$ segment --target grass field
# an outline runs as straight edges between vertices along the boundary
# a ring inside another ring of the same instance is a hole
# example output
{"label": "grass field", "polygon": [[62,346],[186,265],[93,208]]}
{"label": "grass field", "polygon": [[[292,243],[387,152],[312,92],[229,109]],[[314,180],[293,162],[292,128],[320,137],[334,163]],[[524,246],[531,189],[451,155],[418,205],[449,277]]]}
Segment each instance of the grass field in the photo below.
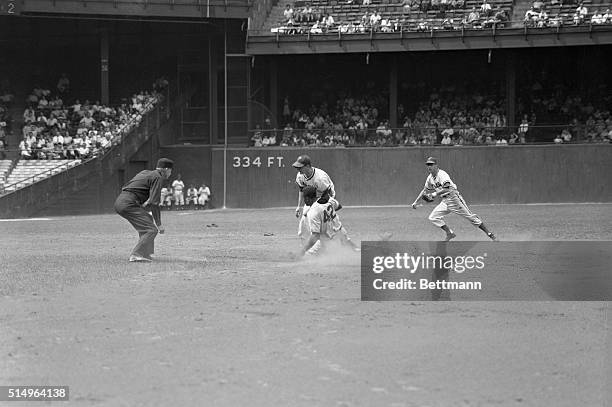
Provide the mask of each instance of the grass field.
{"label": "grass field", "polygon": [[[156,259],[151,265],[126,262],[137,235],[125,220],[115,215],[67,217],[0,223],[0,385],[70,385],[70,405],[121,406],[464,406],[604,406],[610,402],[610,304],[597,302],[361,302],[358,253],[322,260],[291,262],[286,253],[297,250],[296,223],[292,209],[163,212],[166,234],[156,239]],[[612,240],[612,204],[592,205],[476,206],[472,207],[503,240]],[[392,233],[394,240],[440,240],[443,234],[427,222],[428,208],[344,208],[339,214],[355,240],[378,240],[381,233]],[[451,216],[447,219],[461,240],[484,240],[486,236],[462,219]]]}

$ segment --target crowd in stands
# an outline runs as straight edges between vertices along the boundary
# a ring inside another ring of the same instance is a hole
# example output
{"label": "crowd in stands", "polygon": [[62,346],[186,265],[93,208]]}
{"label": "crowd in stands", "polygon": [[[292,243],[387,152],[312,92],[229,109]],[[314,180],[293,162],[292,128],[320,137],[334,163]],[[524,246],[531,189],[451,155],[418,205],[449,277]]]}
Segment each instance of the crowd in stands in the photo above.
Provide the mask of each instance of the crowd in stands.
{"label": "crowd in stands", "polygon": [[[255,147],[276,146],[381,146],[451,144],[496,144],[507,123],[501,98],[485,97],[477,93],[466,98],[455,96],[453,87],[447,87],[431,93],[427,102],[421,104],[412,115],[407,113],[402,105],[398,105],[398,117],[401,121],[401,128],[391,129],[388,119],[380,117],[380,112],[388,110],[387,101],[380,95],[361,98],[346,97],[338,100],[334,106],[330,106],[326,103],[306,109],[297,108],[292,112],[284,112],[285,126],[281,131],[272,130],[269,117],[263,127],[257,125],[251,139]],[[512,142],[521,142],[521,138],[517,136]]]}
{"label": "crowd in stands", "polygon": [[535,0],[530,9],[525,12],[524,23],[526,27],[544,28],[551,27],[555,28],[562,26],[570,21],[574,25],[588,24],[597,25],[612,24],[612,14],[608,7],[605,11],[597,9],[589,15],[588,7],[583,3],[579,3],[575,9],[572,16],[562,12],[563,6],[562,0],[550,0],[548,3],[543,0]]}
{"label": "crowd in stands", "polygon": [[[483,0],[479,7],[473,7],[469,12],[465,10],[465,0],[404,0],[401,4],[401,16],[397,13],[384,13],[375,8],[372,12],[366,8],[360,17],[341,20],[334,17],[332,13],[319,10],[308,3],[300,8],[287,5],[284,11],[282,20],[278,26],[271,28],[271,32],[282,34],[322,34],[332,32],[337,32],[345,34],[379,32],[388,33],[406,31],[458,30],[464,28],[471,28],[478,29],[496,27],[504,27],[509,20],[509,11],[498,6],[494,8],[487,0]],[[363,0],[363,5],[369,5],[369,0]],[[411,13],[416,13],[420,16],[416,18]]]}
{"label": "crowd in stands", "polygon": [[4,159],[6,155],[5,152],[7,148],[7,141],[8,137],[11,132],[12,123],[12,119],[9,113],[9,110],[14,100],[14,94],[11,90],[9,81],[5,78],[0,80],[0,159]]}
{"label": "crowd in stands", "polygon": [[606,85],[600,84],[586,92],[578,92],[571,87],[558,84],[547,84],[545,80],[536,80],[529,86],[525,86],[519,94],[529,94],[530,98],[519,98],[519,113],[523,115],[523,121],[535,125],[549,123],[561,123],[566,126],[554,139],[554,143],[581,141],[579,142],[608,143],[612,141],[612,94]]}
{"label": "crowd in stands", "polygon": [[[600,87],[600,104],[587,102],[580,96],[564,96],[560,93],[544,96],[531,90],[528,107],[523,101],[519,100],[521,118],[515,128],[509,128],[505,110],[505,98],[498,95],[487,96],[483,93],[475,92],[468,94],[457,92],[453,85],[435,90],[412,113],[405,111],[403,105],[398,105],[399,128],[391,129],[389,121],[380,114],[388,110],[387,101],[381,96],[372,96],[360,98],[349,97],[339,98],[334,106],[325,103],[307,108],[297,107],[291,111],[286,100],[283,116],[285,127],[278,130],[274,129],[268,117],[263,126],[257,125],[251,137],[252,145],[256,147],[279,146],[284,147],[369,146],[465,145],[496,145],[523,144],[534,141],[559,143],[580,142],[608,143],[612,141],[612,116],[610,111],[612,97],[605,87]],[[538,117],[549,117],[542,113],[542,109],[561,112],[550,121],[538,122]],[[538,136],[548,137],[545,132],[556,129],[558,137],[554,135],[544,139]],[[551,123],[563,124],[556,127],[537,127]]]}
{"label": "crowd in stands", "polygon": [[159,86],[156,81],[156,90],[150,92],[144,91],[134,95],[119,106],[107,106],[87,100],[82,102],[77,99],[70,105],[65,104],[63,98],[70,89],[70,81],[65,74],[58,81],[56,93],[44,88],[35,88],[26,99],[27,106],[23,114],[23,138],[19,144],[20,157],[24,159],[85,159],[99,155],[121,140],[121,137],[139,125],[144,115],[150,111],[160,99]]}

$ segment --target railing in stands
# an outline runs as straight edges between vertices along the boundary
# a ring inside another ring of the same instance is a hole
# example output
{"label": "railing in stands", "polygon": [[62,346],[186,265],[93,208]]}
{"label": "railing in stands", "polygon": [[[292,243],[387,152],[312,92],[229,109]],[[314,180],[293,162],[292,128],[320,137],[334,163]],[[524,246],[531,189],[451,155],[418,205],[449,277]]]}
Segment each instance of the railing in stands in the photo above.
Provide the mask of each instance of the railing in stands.
{"label": "railing in stands", "polygon": [[[282,129],[264,130],[259,129],[249,130],[250,146],[254,146],[255,138],[275,138],[275,143],[267,147],[282,146],[283,138],[287,143],[286,147],[325,147],[338,145],[348,147],[373,146],[388,147],[445,145],[441,143],[446,127],[413,126],[404,128],[389,128],[384,130],[391,133],[386,135],[375,128],[365,129],[314,129],[310,130],[298,129],[286,130]],[[498,139],[503,139],[510,144],[553,144],[557,135],[561,136],[564,130],[570,131],[571,141],[561,139],[562,143],[612,143],[612,136],[605,138],[599,135],[592,136],[586,126],[548,125],[546,126],[529,126],[526,133],[521,133],[517,127],[492,127],[478,128],[471,126],[454,126],[451,138],[451,145],[495,145]],[[459,135],[463,140],[458,143]]]}
{"label": "railing in stands", "polygon": [[[460,33],[463,38],[469,33],[490,33],[493,37],[501,32],[508,32],[520,30],[524,35],[554,33],[558,35],[562,33],[581,32],[607,31],[612,30],[612,21],[604,24],[593,24],[589,22],[578,24],[565,24],[541,27],[534,27],[522,21],[512,21],[484,24],[480,27],[475,27],[471,24],[460,22],[452,23],[452,26],[433,25],[430,21],[426,28],[418,25],[423,22],[419,20],[412,20],[408,22],[395,24],[391,29],[385,31],[371,27],[361,29],[356,26],[350,27],[346,30],[337,25],[330,29],[312,32],[311,26],[302,25],[273,27],[272,29],[251,29],[248,33],[249,38],[260,37],[275,37],[278,43],[283,38],[295,37],[304,41],[321,40],[328,41],[334,38],[340,41],[346,38],[357,38],[361,36],[368,36],[373,40],[375,36],[384,39],[392,39],[396,37],[401,40],[409,34],[425,33],[432,37],[437,33]],[[444,19],[439,19],[438,24]]]}
{"label": "railing in stands", "polygon": [[91,160],[95,159],[95,157],[92,157],[75,165],[69,166],[65,163],[56,166],[26,178],[21,179],[15,183],[4,185],[0,185],[0,195],[13,192],[17,190],[33,184],[36,182],[40,181],[53,175],[56,175],[69,169],[85,163]]}

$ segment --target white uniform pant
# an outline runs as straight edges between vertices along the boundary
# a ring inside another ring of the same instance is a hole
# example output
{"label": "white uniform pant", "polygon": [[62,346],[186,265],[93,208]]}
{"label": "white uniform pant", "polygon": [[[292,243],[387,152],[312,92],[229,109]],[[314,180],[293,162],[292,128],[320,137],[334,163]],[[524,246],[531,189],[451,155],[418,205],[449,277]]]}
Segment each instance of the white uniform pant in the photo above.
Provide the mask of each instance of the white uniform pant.
{"label": "white uniform pant", "polygon": [[179,205],[184,206],[185,204],[184,196],[182,190],[180,191],[176,191],[172,194],[174,194],[174,201],[175,205]]}
{"label": "white uniform pant", "polygon": [[202,206],[204,206],[208,200],[208,196],[202,195],[201,194],[198,198],[198,204]]}
{"label": "white uniform pant", "polygon": [[306,215],[308,211],[310,208],[310,206],[304,205],[302,210],[302,214],[300,217],[298,224],[298,235],[301,239],[309,235],[309,231],[307,226],[306,224],[307,220],[307,216]]}
{"label": "white uniform pant", "polygon": [[[310,233],[307,226],[305,224],[307,220],[306,214],[307,214],[311,206],[304,205],[302,211],[302,215],[300,218],[298,226],[298,236],[300,237],[309,236]],[[333,222],[332,226],[336,229],[340,229],[341,225],[337,217],[336,217]],[[329,200],[335,202],[337,206],[339,204],[335,199],[330,197]]]}
{"label": "white uniform pant", "polygon": [[457,194],[450,197],[444,198],[432,211],[429,216],[429,220],[437,227],[441,227],[445,225],[443,217],[451,212],[465,218],[477,227],[482,224],[482,220],[476,214],[472,213],[461,196],[462,195]]}

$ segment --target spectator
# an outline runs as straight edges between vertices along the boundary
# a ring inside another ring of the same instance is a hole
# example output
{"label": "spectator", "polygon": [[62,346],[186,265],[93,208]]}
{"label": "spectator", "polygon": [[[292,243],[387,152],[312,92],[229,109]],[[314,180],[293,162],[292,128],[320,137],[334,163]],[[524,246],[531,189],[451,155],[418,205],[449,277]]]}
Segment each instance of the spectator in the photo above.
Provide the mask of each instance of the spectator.
{"label": "spectator", "polygon": [[258,123],[257,125],[253,135],[251,138],[254,144],[252,145],[255,147],[262,147],[263,131],[262,133],[261,127]]}
{"label": "spectator", "polygon": [[475,7],[474,6],[468,16],[467,23],[473,27],[474,28],[480,28],[481,26],[480,19],[480,15],[478,11],[477,11]]}
{"label": "spectator", "polygon": [[527,117],[523,118],[520,125],[519,126],[518,130],[519,138],[522,136],[524,139],[529,130],[529,124],[527,118],[525,118]]}
{"label": "spectator", "polygon": [[483,0],[482,4],[480,8],[480,13],[485,17],[487,17],[491,15],[492,9],[491,5],[487,0]]}
{"label": "spectator", "polygon": [[287,4],[285,9],[283,12],[284,18],[285,16],[285,21],[289,21],[293,19],[294,15],[294,12],[292,6],[289,4]]}
{"label": "spectator", "polygon": [[60,95],[62,95],[68,93],[70,89],[70,81],[66,74],[62,73],[58,81],[57,85],[57,89]]}
{"label": "spectator", "polygon": [[563,140],[559,134],[557,134],[554,140],[553,140],[555,144],[559,144],[563,143]]}
{"label": "spectator", "polygon": [[441,141],[441,144],[445,146],[449,146],[452,145],[452,141],[451,138],[448,133],[446,135],[445,133]]}
{"label": "spectator", "polygon": [[574,25],[578,25],[584,23],[585,19],[588,14],[588,10],[586,6],[585,7],[583,3],[580,3],[580,4],[576,9],[574,16]]}
{"label": "spectator", "polygon": [[323,19],[323,24],[326,32],[332,29],[333,29],[335,22],[333,16],[330,14],[325,14],[325,15]]}
{"label": "spectator", "polygon": [[591,18],[591,24],[596,25],[604,24],[605,23],[605,19],[604,15],[599,12],[599,10],[596,10],[593,14]]}
{"label": "spectator", "polygon": [[91,128],[94,124],[96,121],[92,116],[90,112],[88,110],[85,114],[85,116],[80,120],[79,124],[84,127],[87,128]]}

